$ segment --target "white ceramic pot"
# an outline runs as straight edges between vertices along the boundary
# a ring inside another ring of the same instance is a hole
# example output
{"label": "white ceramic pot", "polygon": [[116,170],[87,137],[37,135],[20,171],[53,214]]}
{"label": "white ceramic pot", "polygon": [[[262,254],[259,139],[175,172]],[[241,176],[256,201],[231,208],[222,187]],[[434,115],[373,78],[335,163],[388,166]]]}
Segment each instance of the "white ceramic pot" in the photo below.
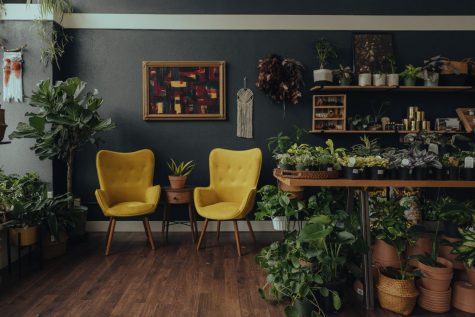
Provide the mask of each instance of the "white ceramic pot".
{"label": "white ceramic pot", "polygon": [[387,85],[390,86],[399,86],[399,74],[388,74],[387,77]]}
{"label": "white ceramic pot", "polygon": [[386,74],[381,74],[377,73],[379,74],[373,74],[373,85],[376,86],[386,86]]}
{"label": "white ceramic pot", "polygon": [[331,70],[327,69],[317,69],[319,70],[314,70],[313,74],[314,76],[314,82],[319,83],[325,83],[329,84],[333,82],[333,73]]}
{"label": "white ceramic pot", "polygon": [[272,220],[274,230],[279,231],[286,231],[287,229],[287,224],[288,222],[287,217],[283,216],[276,216],[278,217],[273,217]]}
{"label": "white ceramic pot", "polygon": [[370,73],[362,73],[358,75],[358,85],[361,86],[371,86],[372,82],[372,74]]}

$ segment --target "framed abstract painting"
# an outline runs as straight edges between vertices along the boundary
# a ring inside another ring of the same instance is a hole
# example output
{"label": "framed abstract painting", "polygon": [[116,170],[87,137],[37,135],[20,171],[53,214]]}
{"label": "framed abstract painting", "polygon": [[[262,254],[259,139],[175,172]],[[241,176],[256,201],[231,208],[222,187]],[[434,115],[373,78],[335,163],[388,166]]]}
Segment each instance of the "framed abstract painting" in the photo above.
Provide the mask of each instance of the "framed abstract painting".
{"label": "framed abstract painting", "polygon": [[389,63],[388,58],[394,55],[393,48],[393,37],[391,33],[354,33],[353,36],[354,62],[354,70],[356,74],[369,72],[376,73],[381,72],[385,73],[389,72]]}
{"label": "framed abstract painting", "polygon": [[225,90],[225,61],[143,61],[143,120],[226,120]]}

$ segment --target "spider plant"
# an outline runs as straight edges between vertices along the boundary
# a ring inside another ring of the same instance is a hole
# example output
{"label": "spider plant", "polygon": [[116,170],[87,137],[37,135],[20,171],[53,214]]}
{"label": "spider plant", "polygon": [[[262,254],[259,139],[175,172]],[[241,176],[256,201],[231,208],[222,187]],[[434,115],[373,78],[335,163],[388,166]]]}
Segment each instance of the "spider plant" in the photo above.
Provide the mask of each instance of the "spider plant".
{"label": "spider plant", "polygon": [[170,159],[170,160],[167,164],[172,176],[188,176],[193,170],[195,166],[195,165],[194,161],[182,162],[178,164],[176,163],[174,159]]}

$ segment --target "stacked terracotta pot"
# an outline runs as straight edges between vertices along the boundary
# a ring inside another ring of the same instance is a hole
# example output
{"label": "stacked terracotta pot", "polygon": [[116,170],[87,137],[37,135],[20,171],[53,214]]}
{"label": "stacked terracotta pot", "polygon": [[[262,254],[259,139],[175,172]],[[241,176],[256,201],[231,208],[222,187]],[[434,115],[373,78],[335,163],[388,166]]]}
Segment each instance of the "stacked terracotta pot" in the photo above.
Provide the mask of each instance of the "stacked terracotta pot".
{"label": "stacked terracotta pot", "polygon": [[475,314],[475,285],[465,281],[456,281],[454,284],[453,302],[452,303],[454,307],[462,311]]}
{"label": "stacked terracotta pot", "polygon": [[420,262],[418,264],[418,268],[424,276],[418,281],[418,285],[420,292],[420,296],[418,300],[419,306],[429,311],[437,313],[443,313],[449,311],[451,306],[451,294],[452,290],[450,286],[453,276],[453,267],[452,262],[439,256],[436,261],[444,267],[433,267]]}

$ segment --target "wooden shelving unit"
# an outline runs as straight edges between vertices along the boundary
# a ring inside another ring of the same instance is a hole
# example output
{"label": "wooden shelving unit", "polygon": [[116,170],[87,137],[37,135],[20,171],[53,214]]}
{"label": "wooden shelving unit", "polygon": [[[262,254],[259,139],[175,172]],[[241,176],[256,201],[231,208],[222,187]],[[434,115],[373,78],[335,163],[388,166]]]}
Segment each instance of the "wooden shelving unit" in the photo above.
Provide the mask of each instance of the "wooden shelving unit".
{"label": "wooden shelving unit", "polygon": [[[403,134],[416,133],[419,131],[407,131],[385,130],[343,130],[339,131],[331,130],[312,130],[308,132],[311,133],[316,133],[314,134],[323,133],[329,133],[334,134],[332,133],[351,134]],[[451,134],[465,134],[470,132],[464,131],[427,131],[432,133]]]}
{"label": "wooden shelving unit", "polygon": [[330,132],[343,132],[346,128],[346,94],[332,94],[330,95],[314,95],[312,101],[313,113],[312,126],[312,130],[324,130]]}
{"label": "wooden shelving unit", "polygon": [[418,86],[356,86],[315,86],[310,89],[310,91],[315,92],[359,92],[357,91],[366,92],[379,92],[383,91],[406,92],[475,92],[474,88],[471,86],[438,86],[434,87]]}

